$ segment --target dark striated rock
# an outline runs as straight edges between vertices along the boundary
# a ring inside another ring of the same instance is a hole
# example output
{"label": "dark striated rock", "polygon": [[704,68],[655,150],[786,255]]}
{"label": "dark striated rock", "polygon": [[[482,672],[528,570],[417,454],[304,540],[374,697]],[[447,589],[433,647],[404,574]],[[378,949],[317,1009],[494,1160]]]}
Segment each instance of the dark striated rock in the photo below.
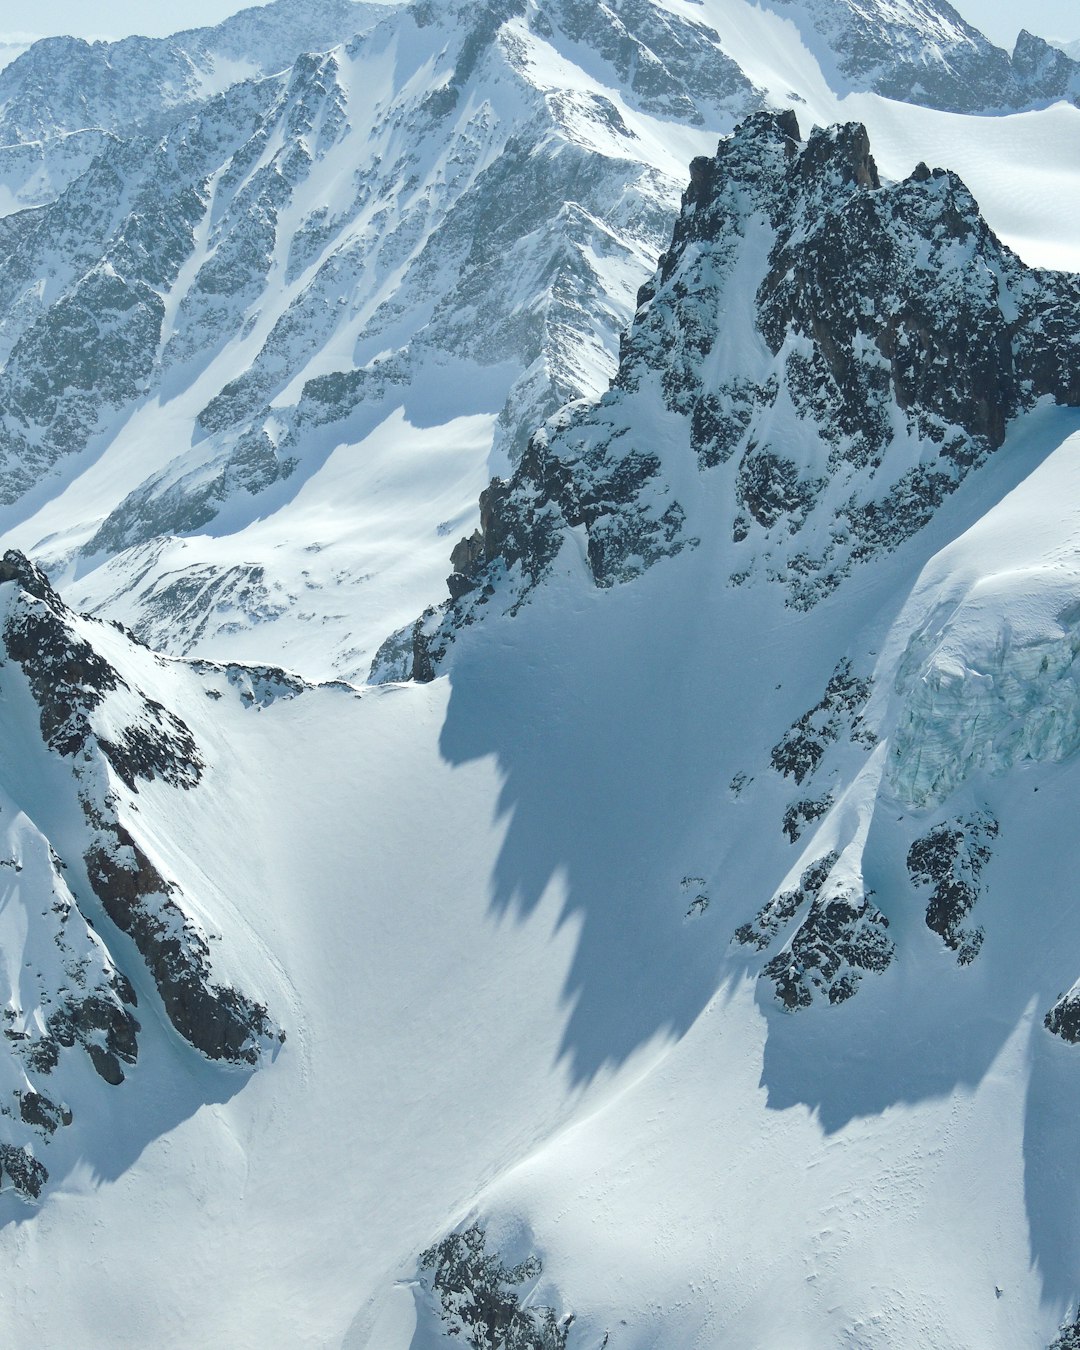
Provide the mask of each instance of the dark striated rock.
{"label": "dark striated rock", "polygon": [[135,992],[130,983],[120,972],[115,972],[110,982],[112,998],[96,993],[69,1003],[49,1015],[47,1026],[51,1037],[62,1046],[83,1045],[96,1070],[105,1081],[115,1086],[124,1080],[122,1064],[135,1064],[138,1053],[137,1034],[141,1027],[127,1008],[138,1004]]}
{"label": "dark striated rock", "polygon": [[0,1186],[5,1181],[10,1182],[24,1198],[38,1200],[48,1177],[48,1172],[44,1165],[39,1161],[26,1149],[6,1144],[0,1144]]}
{"label": "dark striated rock", "polygon": [[[206,940],[172,898],[177,888],[164,878],[120,822],[103,817],[84,799],[84,810],[98,837],[86,856],[87,876],[111,920],[132,938],[154,978],[170,1021],[186,1040],[210,1059],[253,1065],[258,1063],[266,1043],[279,1034],[267,1016],[267,1009],[230,986],[214,983]],[[109,1063],[103,1059],[94,1062],[100,1073]]]}
{"label": "dark striated rock", "polygon": [[839,855],[835,851],[831,851],[809,865],[803,872],[796,888],[779,893],[762,907],[752,922],[741,926],[734,935],[737,942],[763,950],[769,946],[781,929],[787,926],[803,906],[816,900],[826,883]]}
{"label": "dark striated rock", "polygon": [[[210,1059],[254,1066],[270,1042],[284,1038],[269,1018],[265,1007],[230,986],[214,982],[206,938],[178,903],[179,889],[164,878],[119,818],[117,800],[88,769],[99,755],[131,792],[139,782],[158,778],[179,789],[190,789],[200,781],[204,765],[189,727],[159,703],[134,690],[77,630],[77,622],[40,571],[18,552],[8,552],[0,565],[0,580],[16,581],[21,588],[10,604],[3,634],[9,656],[21,666],[39,708],[42,737],[49,748],[75,761],[73,790],[93,836],[84,858],[88,881],[112,922],[131,937],[157,985],[167,1015],[179,1034]],[[112,1085],[123,1081],[122,1063],[135,1062],[137,1022],[118,1004],[98,996],[55,1010],[48,1031],[63,1046],[81,1041],[100,1075]],[[280,670],[226,667],[227,676],[248,703],[264,706],[280,695],[292,697],[306,685]],[[96,732],[90,718],[112,692],[122,689],[133,697],[137,710],[109,739]],[[135,1003],[130,984],[118,975],[113,987],[122,1003]]]}
{"label": "dark striated rock", "polygon": [[460,1233],[452,1233],[420,1255],[420,1274],[429,1275],[432,1292],[438,1296],[441,1319],[447,1337],[462,1337],[465,1344],[477,1347],[498,1347],[502,1350],[565,1350],[573,1315],[559,1319],[553,1308],[527,1303],[520,1287],[534,1285],[542,1271],[542,1262],[534,1255],[513,1266],[506,1266],[497,1253],[487,1251],[485,1231],[476,1224]]}
{"label": "dark striated rock", "polygon": [[1062,1326],[1059,1330],[1058,1334],[1048,1348],[1048,1350],[1080,1350],[1080,1311],[1075,1318]]}
{"label": "dark striated rock", "polygon": [[801,799],[789,804],[784,813],[782,825],[783,831],[791,843],[795,843],[809,824],[826,814],[832,806],[833,800],[831,792],[827,792],[824,796],[814,799]]}
{"label": "dark striated rock", "polygon": [[48,1134],[54,1133],[58,1127],[70,1125],[73,1115],[67,1108],[59,1106],[46,1097],[34,1091],[25,1091],[20,1098],[20,1115],[23,1122]]}
{"label": "dark striated rock", "polygon": [[119,776],[134,791],[137,780],[160,778],[176,786],[190,787],[199,781],[203,765],[192,735],[184,723],[157,702],[140,697],[144,715],[127,726],[115,743],[94,734],[89,717],[111,691],[130,686],[74,629],[70,613],[43,573],[22,555],[10,550],[4,557],[0,579],[17,581],[23,592],[10,611],[2,633],[8,653],[23,669],[39,709],[42,738],[51,749],[66,757],[74,757],[93,739]]}

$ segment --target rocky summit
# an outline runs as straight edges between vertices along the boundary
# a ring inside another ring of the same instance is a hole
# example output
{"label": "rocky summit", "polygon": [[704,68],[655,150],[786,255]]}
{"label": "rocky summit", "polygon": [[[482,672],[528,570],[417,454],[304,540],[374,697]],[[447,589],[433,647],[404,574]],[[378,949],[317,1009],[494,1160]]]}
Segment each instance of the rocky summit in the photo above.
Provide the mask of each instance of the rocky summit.
{"label": "rocky summit", "polygon": [[[731,535],[731,586],[766,580],[784,588],[788,605],[810,609],[854,570],[921,530],[969,472],[1003,444],[1009,423],[1044,397],[1064,406],[1080,407],[1080,277],[1029,268],[996,237],[958,176],[920,163],[901,183],[882,183],[862,124],[815,130],[803,143],[794,113],[757,113],[721,143],[715,157],[695,159],[670,245],[652,279],[643,286],[611,389],[594,405],[573,405],[535,436],[510,480],[494,479],[481,498],[481,529],[454,549],[449,602],[387,642],[372,668],[375,678],[433,678],[455,632],[493,608],[516,607],[552,568],[571,530],[584,527],[590,573],[599,587],[625,581],[715,531]],[[653,449],[660,437],[669,450],[663,459]]]}

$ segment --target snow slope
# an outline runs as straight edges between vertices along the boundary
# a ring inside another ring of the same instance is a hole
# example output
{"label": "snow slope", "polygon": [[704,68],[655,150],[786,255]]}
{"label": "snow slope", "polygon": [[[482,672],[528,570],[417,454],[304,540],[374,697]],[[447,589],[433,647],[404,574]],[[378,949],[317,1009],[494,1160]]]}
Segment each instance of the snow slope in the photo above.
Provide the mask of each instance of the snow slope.
{"label": "snow slope", "polygon": [[[39,1205],[0,1187],[8,1339],[17,1347],[210,1346],[433,1350],[447,1343],[422,1251],[475,1223],[506,1265],[539,1256],[527,1298],[564,1316],[567,1349],[1046,1346],[1080,1295],[1075,1156],[1080,919],[1071,903],[1080,689],[1075,682],[1079,413],[1043,402],[1025,411],[920,528],[802,611],[765,574],[781,521],[750,584],[729,586],[736,543],[724,527],[608,589],[594,585],[582,526],[566,531],[552,569],[518,612],[467,626],[433,682],[313,686],[312,679],[364,670],[383,636],[441,596],[451,545],[477,523],[476,499],[491,470],[510,471],[507,424],[566,392],[600,395],[615,366],[617,331],[666,236],[690,155],[712,152],[748,89],[692,127],[642,102],[681,94],[624,82],[602,37],[574,39],[572,6],[549,38],[515,17],[465,76],[458,20],[389,27],[264,85],[243,85],[134,168],[181,162],[220,128],[230,156],[173,182],[179,199],[197,184],[186,247],[160,289],[161,327],[149,380],[45,489],[5,506],[5,537],[53,564],[65,598],[129,620],[173,653],[292,664],[307,676],[156,656],[112,624],[72,616],[17,559],[0,587],[10,615],[52,613],[94,680],[24,675],[39,643],[4,640],[0,825],[33,874],[4,892],[8,1001],[43,1018],[66,977],[36,906],[57,905],[99,983],[122,969],[138,991],[138,1055],[110,1085],[74,1043],[56,1073],[72,1123],[23,1135],[50,1170]],[[865,121],[882,177],[904,179],[921,159],[959,171],[994,228],[1029,266],[1080,266],[1073,226],[1080,180],[1072,105],[985,120],[834,91],[788,17],[732,0],[663,7],[711,23],[752,87],[813,123]],[[286,1033],[251,1064],[215,1061],[172,1021],[153,957],[125,938],[85,861],[96,831],[135,838],[205,951],[207,988],[239,990]],[[211,518],[111,550],[84,547],[144,483],[189,491],[267,462],[234,456],[236,425],[191,436],[196,419],[233,385],[220,411],[255,385],[253,426],[278,436],[304,468],[213,497]],[[519,222],[505,209],[528,176],[471,199],[501,248],[478,267],[441,228],[526,122],[557,193],[596,174],[597,204]],[[396,238],[405,261],[374,252],[314,351],[302,343],[340,238]],[[351,213],[360,130],[398,162],[383,219]],[[539,342],[445,361],[460,333],[508,332],[519,294],[550,316]],[[107,749],[164,724],[199,773],[144,775]],[[116,680],[73,747],[40,717],[51,691]],[[346,203],[338,226],[288,282],[289,257],[312,205]],[[752,296],[733,290],[724,335],[730,354],[754,345]],[[458,77],[456,102],[417,150],[423,100]],[[311,308],[278,366],[270,335],[312,286]],[[439,295],[471,274],[492,288],[455,297],[441,338],[430,334]],[[226,248],[251,290],[221,301],[212,262]],[[659,421],[646,425],[667,473],[689,479]],[[345,378],[371,368],[389,389],[355,401]],[[837,948],[828,923],[851,912],[858,942]],[[470,148],[455,196],[447,145]],[[387,84],[373,87],[364,52],[375,41]],[[102,239],[124,263],[123,212]],[[273,209],[279,222],[268,245],[250,232]]]}

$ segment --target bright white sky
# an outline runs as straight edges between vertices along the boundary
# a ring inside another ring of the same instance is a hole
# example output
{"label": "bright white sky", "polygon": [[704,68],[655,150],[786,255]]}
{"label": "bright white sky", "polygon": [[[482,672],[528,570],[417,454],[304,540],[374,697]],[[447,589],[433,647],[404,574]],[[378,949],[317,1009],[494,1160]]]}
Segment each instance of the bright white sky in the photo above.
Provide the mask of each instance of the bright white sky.
{"label": "bright white sky", "polygon": [[[245,5],[238,0],[184,0],[183,5],[167,0],[151,5],[145,0],[0,0],[0,38],[26,34],[40,35],[66,33],[88,37],[101,36],[120,37],[135,32],[156,36],[195,26],[214,23]],[[997,43],[1010,47],[1021,25],[1044,36],[1072,39],[1080,39],[1080,5],[1077,0],[1029,0],[1022,8],[1012,0],[952,0],[956,8]]]}

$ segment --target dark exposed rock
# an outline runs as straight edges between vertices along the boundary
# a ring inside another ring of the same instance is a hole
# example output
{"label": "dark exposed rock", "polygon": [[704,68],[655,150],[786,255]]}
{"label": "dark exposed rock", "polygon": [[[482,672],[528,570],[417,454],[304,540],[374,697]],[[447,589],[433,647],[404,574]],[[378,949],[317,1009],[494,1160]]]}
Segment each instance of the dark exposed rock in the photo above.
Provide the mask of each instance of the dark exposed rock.
{"label": "dark exposed rock", "polygon": [[27,1091],[22,1094],[19,1104],[20,1115],[23,1122],[50,1134],[61,1126],[70,1125],[72,1118],[71,1112],[65,1108],[57,1105],[48,1098],[34,1091]]}
{"label": "dark exposed rock", "polygon": [[[0,565],[0,581],[16,581],[21,588],[9,607],[3,635],[9,655],[21,666],[39,708],[42,738],[56,753],[75,760],[73,790],[94,838],[84,857],[88,881],[112,922],[130,936],[156,982],[167,1015],[179,1034],[210,1059],[256,1065],[269,1042],[282,1037],[262,1006],[230,986],[214,982],[206,939],[178,902],[178,888],[164,878],[119,818],[116,799],[86,769],[99,754],[131,792],[139,782],[158,778],[181,790],[200,782],[203,763],[189,727],[159,703],[134,690],[76,629],[78,624],[40,570],[16,552],[8,552]],[[137,1024],[120,1004],[94,996],[55,1011],[48,1029],[60,1044],[83,1043],[101,1077],[115,1085],[123,1080],[122,1064],[135,1062]],[[292,697],[304,684],[282,671],[229,666],[227,676],[247,701],[264,705],[282,693]],[[91,718],[108,696],[123,688],[132,697],[137,709],[109,739],[95,731]],[[123,1004],[135,1002],[130,984],[120,976],[113,986]]]}
{"label": "dark exposed rock", "polygon": [[[132,938],[155,980],[168,1017],[179,1033],[210,1059],[257,1065],[266,1044],[277,1034],[263,1005],[257,1004],[232,987],[214,983],[206,940],[172,898],[176,890],[157,870],[132,836],[119,822],[101,815],[84,800],[84,809],[98,836],[85,858],[89,881],[112,921]],[[101,1073],[106,1062],[94,1060]]]}
{"label": "dark exposed rock", "polygon": [[314,687],[301,677],[282,668],[258,664],[230,663],[224,664],[207,660],[193,660],[190,665],[201,673],[222,672],[246,708],[262,710],[280,701],[289,701]]}
{"label": "dark exposed rock", "polygon": [[1080,1044],[1080,989],[1074,988],[1067,993],[1062,995],[1044,1017],[1044,1025],[1049,1032],[1072,1044]]}
{"label": "dark exposed rock", "polygon": [[1073,1321],[1068,1322],[1061,1327],[1058,1334],[1048,1348],[1048,1350],[1080,1350],[1080,1313],[1078,1313]]}
{"label": "dark exposed rock", "polygon": [[815,799],[801,799],[790,804],[785,810],[783,818],[783,831],[791,843],[796,842],[808,824],[826,814],[831,807],[833,799],[831,793],[827,793],[823,796]]}
{"label": "dark exposed rock", "polygon": [[6,1144],[0,1144],[0,1186],[4,1182],[10,1182],[23,1197],[29,1199],[38,1199],[48,1178],[48,1172],[44,1165],[39,1161],[26,1149]]}
{"label": "dark exposed rock", "polygon": [[487,1251],[485,1231],[476,1224],[460,1233],[452,1233],[421,1254],[419,1264],[422,1275],[430,1274],[431,1289],[438,1297],[441,1318],[447,1337],[462,1337],[463,1343],[478,1350],[565,1350],[573,1316],[559,1319],[551,1307],[524,1304],[519,1286],[535,1282],[543,1270],[541,1261],[534,1255],[513,1266],[506,1266],[497,1253]]}
{"label": "dark exposed rock", "polygon": [[77,755],[92,738],[126,785],[135,790],[137,780],[160,778],[176,786],[190,787],[199,781],[203,765],[192,735],[186,725],[156,701],[142,698],[143,716],[127,725],[115,742],[94,734],[89,717],[111,691],[129,687],[110,664],[73,630],[72,617],[43,573],[16,551],[4,555],[0,580],[16,580],[24,593],[10,611],[3,634],[8,654],[22,667],[39,709],[42,738],[51,749],[68,758]]}
{"label": "dark exposed rock", "polygon": [[51,1035],[61,1045],[69,1047],[77,1043],[82,1044],[100,1076],[113,1085],[118,1085],[124,1078],[122,1063],[135,1064],[138,1053],[137,1034],[140,1025],[124,1005],[135,1006],[138,1000],[128,980],[119,972],[115,972],[111,981],[113,999],[94,994],[69,1003],[49,1015],[47,1026]]}
{"label": "dark exposed rock", "polygon": [[1080,93],[1080,65],[1061,50],[1022,28],[1017,37],[1012,55],[1012,70],[1021,83],[1036,99],[1054,100]]}
{"label": "dark exposed rock", "polygon": [[846,657],[837,666],[827,685],[821,701],[799,718],[771,750],[771,765],[778,772],[793,777],[799,785],[818,768],[828,746],[836,742],[845,729],[853,742],[873,745],[873,737],[862,721],[860,714],[870,694],[873,681],[852,675],[851,662]]}
{"label": "dark exposed rock", "polygon": [[[791,605],[807,610],[833,591],[855,566],[896,547],[925,525],[947,496],[1002,443],[1009,422],[1047,393],[1060,403],[1080,406],[1080,278],[1028,268],[993,235],[964,184],[954,174],[921,166],[904,183],[882,184],[861,124],[813,130],[804,144],[793,113],[761,112],[748,117],[712,158],[695,159],[669,249],[643,290],[611,390],[594,406],[571,404],[534,435],[511,479],[493,481],[481,502],[482,561],[475,543],[450,578],[451,601],[413,633],[417,659],[388,665],[385,650],[373,663],[373,678],[431,678],[458,630],[492,610],[513,611],[548,572],[569,530],[584,528],[588,560],[597,586],[622,582],[697,541],[684,528],[693,502],[675,500],[654,431],[662,404],[664,442],[677,457],[683,444],[703,472],[729,472],[735,509],[719,526],[746,550],[747,565],[733,576],[742,583],[755,573],[751,549],[769,544],[757,572],[785,586]],[[756,286],[753,332],[734,342],[718,316],[744,308],[747,285]],[[714,349],[723,336],[725,357],[718,367]]]}
{"label": "dark exposed rock", "polygon": [[998,822],[986,811],[935,826],[924,836],[912,842],[907,855],[907,868],[916,886],[932,887],[926,913],[926,922],[956,954],[960,964],[969,964],[978,953],[983,941],[983,929],[964,927],[964,921],[978,900],[982,887],[982,870],[992,855],[989,844],[999,833]]}
{"label": "dark exposed rock", "polygon": [[798,529],[823,486],[820,481],[800,481],[797,465],[774,452],[755,448],[746,452],[739,466],[736,489],[738,499],[757,523],[768,529],[784,517],[789,517],[791,532]]}
{"label": "dark exposed rock", "polygon": [[816,993],[821,993],[833,1004],[845,1001],[854,994],[864,973],[884,971],[891,962],[896,947],[887,936],[888,920],[871,902],[869,896],[840,891],[825,897],[819,895],[788,946],[765,965],[762,976],[774,982],[777,999],[790,1011],[810,1006]]}
{"label": "dark exposed rock", "polygon": [[769,946],[781,929],[786,927],[804,905],[817,899],[838,859],[838,853],[831,851],[809,865],[803,872],[796,888],[779,893],[762,907],[752,922],[741,926],[734,935],[740,943],[762,950]]}

